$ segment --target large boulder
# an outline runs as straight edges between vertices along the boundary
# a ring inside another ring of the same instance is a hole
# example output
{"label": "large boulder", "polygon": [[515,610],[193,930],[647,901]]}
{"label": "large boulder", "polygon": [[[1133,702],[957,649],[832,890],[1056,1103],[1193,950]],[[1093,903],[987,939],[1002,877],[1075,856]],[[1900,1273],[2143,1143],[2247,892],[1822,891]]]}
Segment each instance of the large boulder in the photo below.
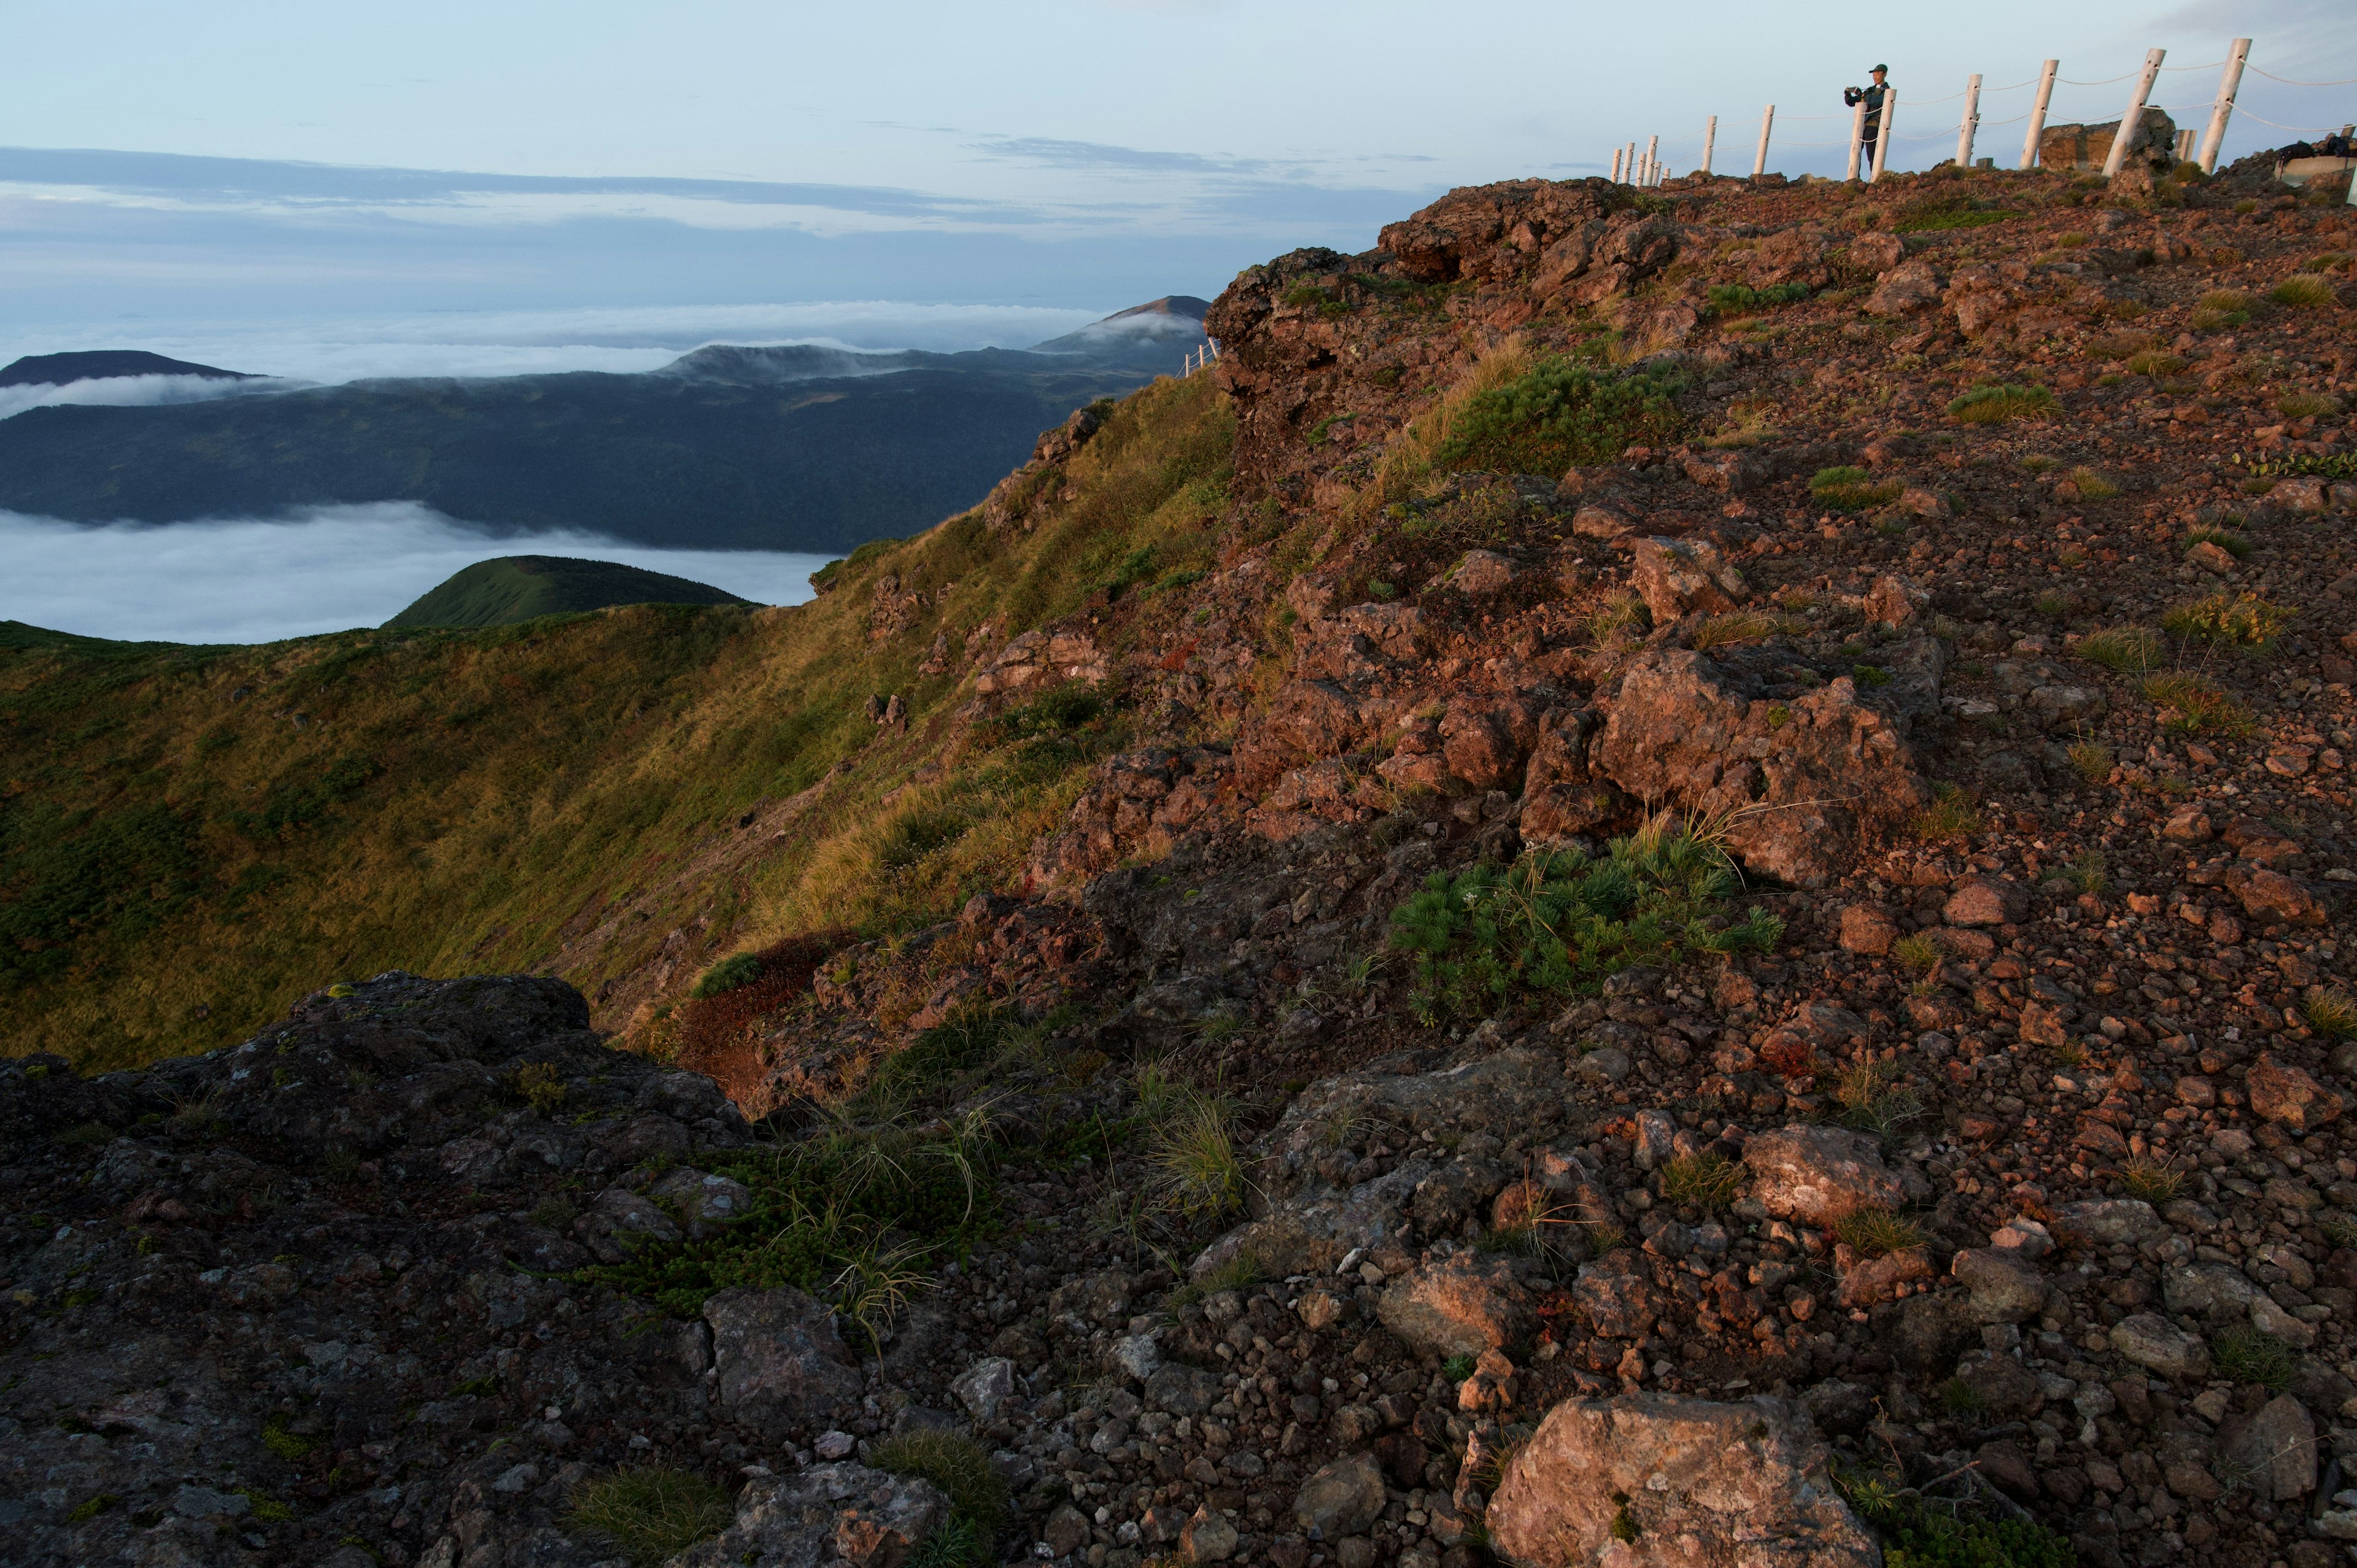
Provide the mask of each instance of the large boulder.
{"label": "large boulder", "polygon": [[1408,1344],[1446,1356],[1476,1355],[1523,1338],[1532,1326],[1530,1298],[1507,1259],[1485,1254],[1459,1252],[1415,1270],[1385,1290],[1378,1304],[1378,1315],[1387,1328]]}
{"label": "large boulder", "polygon": [[1861,1208],[1899,1207],[1908,1199],[1906,1184],[1884,1165],[1873,1138],[1835,1126],[1795,1124],[1753,1135],[1746,1144],[1743,1157],[1753,1176],[1751,1195],[1772,1213],[1815,1226],[1828,1226]]}
{"label": "large boulder", "polygon": [[1382,1466],[1372,1454],[1360,1453],[1340,1456],[1314,1473],[1300,1487],[1294,1508],[1295,1520],[1305,1535],[1313,1541],[1332,1541],[1363,1532],[1380,1516],[1387,1498]]}
{"label": "large boulder", "polygon": [[740,1493],[735,1523],[721,1534],[671,1558],[665,1568],[819,1568],[840,1562],[856,1568],[899,1568],[950,1516],[949,1498],[929,1480],[890,1475],[848,1461],[818,1466],[791,1476],[757,1477]]}
{"label": "large boulder", "polygon": [[1523,1568],[1879,1568],[1880,1552],[1829,1482],[1826,1450],[1798,1407],[1770,1397],[1730,1404],[1657,1394],[1558,1404],[1511,1462],[1486,1513],[1487,1530],[1498,1553]]}
{"label": "large boulder", "polygon": [[1739,573],[1708,540],[1649,537],[1636,542],[1631,579],[1657,625],[1670,625],[1691,614],[1727,611],[1750,596],[1748,587]]}
{"label": "large boulder", "polygon": [[[1691,650],[1656,650],[1631,661],[1588,764],[1631,795],[1724,818],[1727,844],[1749,869],[1800,886],[1820,886],[1842,875],[1868,842],[1900,826],[1932,798],[1907,737],[1917,682],[1895,683],[1869,702],[1846,675],[1789,699],[1770,699],[1755,679]],[[1943,657],[1934,639],[1901,661],[1929,671],[1934,689]],[[1906,707],[1892,695],[1904,691]]]}
{"label": "large boulder", "polygon": [[839,1405],[858,1400],[864,1380],[837,1333],[832,1310],[791,1286],[762,1290],[739,1287],[716,1293],[705,1304],[704,1316],[711,1328],[721,1403],[745,1416],[799,1423],[823,1419]]}

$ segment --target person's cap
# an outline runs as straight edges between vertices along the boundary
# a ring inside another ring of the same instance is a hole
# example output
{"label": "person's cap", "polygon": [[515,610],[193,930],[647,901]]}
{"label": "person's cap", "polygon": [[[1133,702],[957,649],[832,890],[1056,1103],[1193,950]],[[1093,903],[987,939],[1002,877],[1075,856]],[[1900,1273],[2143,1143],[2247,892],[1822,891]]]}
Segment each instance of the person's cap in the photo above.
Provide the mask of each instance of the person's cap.
{"label": "person's cap", "polygon": [[1878,64],[1870,69],[1872,73],[1878,73],[1887,74],[1889,70],[1887,64]]}

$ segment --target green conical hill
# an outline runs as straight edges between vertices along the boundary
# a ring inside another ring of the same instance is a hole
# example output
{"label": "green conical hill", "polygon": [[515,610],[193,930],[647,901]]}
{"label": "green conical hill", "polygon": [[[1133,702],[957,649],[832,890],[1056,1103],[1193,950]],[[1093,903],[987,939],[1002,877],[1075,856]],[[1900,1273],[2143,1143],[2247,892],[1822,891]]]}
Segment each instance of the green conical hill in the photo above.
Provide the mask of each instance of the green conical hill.
{"label": "green conical hill", "polygon": [[726,591],[700,583],[620,564],[561,557],[529,555],[490,559],[468,565],[384,623],[387,628],[506,626],[550,614],[586,611],[629,604],[662,603],[701,605],[741,604],[748,602]]}

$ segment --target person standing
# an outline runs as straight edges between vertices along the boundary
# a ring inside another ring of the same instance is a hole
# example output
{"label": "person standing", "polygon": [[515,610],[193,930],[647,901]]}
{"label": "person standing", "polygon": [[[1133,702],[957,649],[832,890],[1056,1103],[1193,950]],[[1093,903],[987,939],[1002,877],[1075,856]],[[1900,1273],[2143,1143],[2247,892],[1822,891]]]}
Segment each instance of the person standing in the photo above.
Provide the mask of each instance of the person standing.
{"label": "person standing", "polygon": [[1845,89],[1844,106],[1854,108],[1862,102],[1867,105],[1860,131],[1861,169],[1872,170],[1879,132],[1883,109],[1889,90],[1887,64],[1878,64],[1871,70],[1872,85],[1863,89],[1854,86]]}

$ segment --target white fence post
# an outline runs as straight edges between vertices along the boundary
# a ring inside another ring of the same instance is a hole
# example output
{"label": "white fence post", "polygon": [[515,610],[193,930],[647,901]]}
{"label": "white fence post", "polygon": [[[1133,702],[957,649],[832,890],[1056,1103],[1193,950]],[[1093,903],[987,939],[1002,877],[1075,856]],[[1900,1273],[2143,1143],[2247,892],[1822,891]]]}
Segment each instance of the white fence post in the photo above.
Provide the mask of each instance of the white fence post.
{"label": "white fence post", "polygon": [[1659,135],[1655,134],[1650,137],[1645,156],[1646,177],[1645,185],[1651,186],[1658,181],[1660,167],[1658,156]]}
{"label": "white fence post", "polygon": [[1891,139],[1897,97],[1895,91],[1888,91],[1885,96],[1875,145],[1876,149],[1869,182],[1879,179],[1883,173]]}
{"label": "white fence post", "polygon": [[1626,145],[1626,183],[1633,185],[1637,182],[1637,144],[1632,141]]}
{"label": "white fence post", "polygon": [[2144,66],[2137,78],[2127,110],[2124,114],[2106,157],[2104,173],[2107,179],[2118,173],[2126,161],[2131,138],[2140,134],[2142,115],[2166,54],[2163,48],[2149,49]]}
{"label": "white fence post", "polygon": [[1763,109],[1753,177],[1756,181],[1764,176],[1774,113],[1774,106],[1771,102]]}
{"label": "white fence post", "polygon": [[1862,96],[1854,111],[1846,178],[1854,181],[1859,178],[1865,119],[1867,108]]}
{"label": "white fence post", "polygon": [[1983,77],[1975,72],[1968,77],[1955,162],[1959,170],[1971,167],[1975,141],[1979,116],[1978,104]]}
{"label": "white fence post", "polygon": [[1617,145],[1614,150],[1611,169],[1611,184],[1621,184],[1622,159],[1623,154]]}
{"label": "white fence post", "polygon": [[2233,39],[2222,73],[2218,94],[2202,144],[2199,161],[2204,176],[2214,173],[2252,40],[2248,38]]}
{"label": "white fence post", "polygon": [[2028,171],[2037,166],[2040,144],[2059,67],[2059,60],[2050,59],[2044,61],[2026,135],[2019,168]]}
{"label": "white fence post", "polygon": [[1717,117],[1714,114],[1707,118],[1704,147],[1698,172],[1707,177],[1711,173]]}

